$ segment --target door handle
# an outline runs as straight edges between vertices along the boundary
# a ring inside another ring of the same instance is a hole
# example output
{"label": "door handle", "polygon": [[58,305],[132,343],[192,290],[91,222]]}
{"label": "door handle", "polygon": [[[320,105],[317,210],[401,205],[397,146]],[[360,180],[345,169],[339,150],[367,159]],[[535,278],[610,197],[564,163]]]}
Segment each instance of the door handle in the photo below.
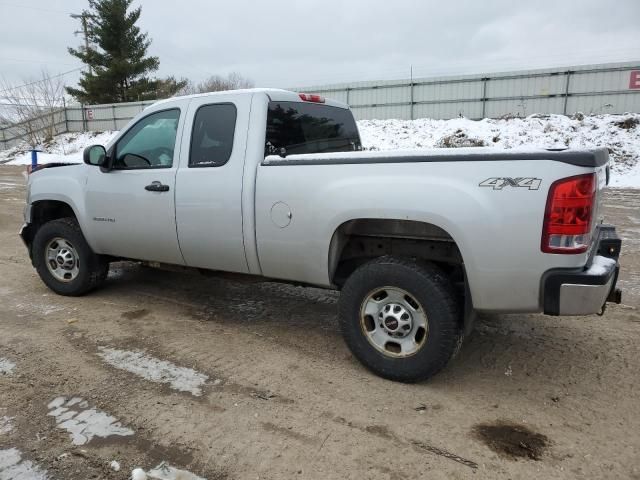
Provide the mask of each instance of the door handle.
{"label": "door handle", "polygon": [[158,192],[165,192],[170,190],[169,185],[162,184],[161,182],[157,181],[153,181],[152,183],[146,186],[145,185],[145,190],[149,191]]}

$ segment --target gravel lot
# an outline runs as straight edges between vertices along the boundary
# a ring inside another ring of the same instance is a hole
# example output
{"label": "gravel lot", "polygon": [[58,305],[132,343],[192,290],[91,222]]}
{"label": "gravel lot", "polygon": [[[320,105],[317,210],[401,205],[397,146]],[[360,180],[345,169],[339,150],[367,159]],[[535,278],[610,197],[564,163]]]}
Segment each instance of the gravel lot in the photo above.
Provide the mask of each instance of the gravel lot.
{"label": "gravel lot", "polygon": [[[125,263],[113,265],[106,287],[81,299],[56,296],[40,282],[17,235],[21,223],[25,190],[21,167],[0,167],[0,341],[0,478],[17,478],[15,471],[61,479],[128,478],[133,468],[151,469],[163,461],[207,479],[393,479],[640,478],[640,272],[640,190],[614,190],[607,193],[605,215],[624,237],[621,280],[623,305],[610,307],[604,317],[562,318],[520,315],[483,317],[455,361],[428,384],[404,385],[382,380],[365,371],[347,350],[336,327],[336,293],[272,283],[160,271]],[[121,465],[118,472],[109,465],[114,459]]]}

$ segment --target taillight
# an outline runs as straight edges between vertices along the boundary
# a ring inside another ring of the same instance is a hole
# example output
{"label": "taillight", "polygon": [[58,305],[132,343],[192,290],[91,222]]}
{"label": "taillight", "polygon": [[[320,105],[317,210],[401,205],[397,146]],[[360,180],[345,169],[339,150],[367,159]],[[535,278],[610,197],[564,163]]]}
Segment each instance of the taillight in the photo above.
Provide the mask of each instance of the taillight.
{"label": "taillight", "polygon": [[546,253],[576,254],[584,252],[588,249],[591,239],[593,211],[595,207],[596,180],[595,173],[563,178],[553,183],[549,190],[544,219],[541,247],[542,251]]}
{"label": "taillight", "polygon": [[319,95],[311,94],[300,93],[299,96],[303,101],[311,102],[316,103],[325,103],[325,98]]}

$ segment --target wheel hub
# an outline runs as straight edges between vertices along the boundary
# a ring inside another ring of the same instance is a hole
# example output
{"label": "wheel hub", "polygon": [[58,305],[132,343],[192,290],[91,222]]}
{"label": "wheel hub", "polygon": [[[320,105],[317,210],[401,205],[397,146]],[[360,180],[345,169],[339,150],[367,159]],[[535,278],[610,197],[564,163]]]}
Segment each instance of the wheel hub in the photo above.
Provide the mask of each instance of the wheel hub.
{"label": "wheel hub", "polygon": [[389,286],[379,288],[372,291],[365,297],[360,310],[360,324],[364,334],[373,346],[386,355],[394,358],[411,356],[417,352],[424,346],[428,331],[427,315],[422,307],[411,294],[401,288]]}
{"label": "wheel hub", "polygon": [[401,338],[407,335],[412,330],[412,316],[403,305],[396,303],[389,303],[382,307],[378,317],[383,319],[380,325],[388,334],[394,337]]}
{"label": "wheel hub", "polygon": [[53,238],[47,245],[45,250],[46,264],[49,271],[56,280],[63,282],[69,282],[74,280],[77,276],[79,272],[79,258],[75,249],[71,243],[62,238]]}

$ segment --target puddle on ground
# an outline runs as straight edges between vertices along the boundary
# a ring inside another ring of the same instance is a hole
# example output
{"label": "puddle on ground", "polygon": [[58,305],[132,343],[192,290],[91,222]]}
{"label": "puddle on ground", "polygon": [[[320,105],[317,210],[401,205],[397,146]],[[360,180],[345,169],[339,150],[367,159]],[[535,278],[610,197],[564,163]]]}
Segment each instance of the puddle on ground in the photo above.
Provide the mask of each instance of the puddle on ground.
{"label": "puddle on ground", "polygon": [[129,436],[134,434],[132,430],[122,426],[120,422],[115,418],[102,411],[90,407],[88,403],[79,397],[74,397],[68,400],[64,397],[58,397],[48,404],[49,411],[48,416],[54,416],[58,427],[68,431],[74,445],[83,445],[89,442],[95,437],[106,438],[114,436]]}
{"label": "puddle on ground", "polygon": [[546,436],[536,432],[522,425],[504,421],[499,421],[494,423],[488,423],[476,425],[473,430],[476,437],[498,454],[514,459],[521,458],[525,458],[535,460],[539,460],[549,445],[549,440]]}
{"label": "puddle on ground", "polygon": [[195,396],[200,396],[204,385],[209,377],[192,369],[178,366],[170,362],[156,358],[139,351],[129,351],[103,347],[99,347],[99,356],[107,363],[112,366],[135,374],[152,382],[169,384],[171,388],[184,392],[188,392]]}
{"label": "puddle on ground", "polygon": [[11,375],[16,365],[12,362],[7,359],[0,357],[0,375]]}
{"label": "puddle on ground", "polygon": [[29,460],[23,460],[21,452],[14,448],[9,449],[0,449],[0,479],[5,480],[48,480],[46,472]]}

